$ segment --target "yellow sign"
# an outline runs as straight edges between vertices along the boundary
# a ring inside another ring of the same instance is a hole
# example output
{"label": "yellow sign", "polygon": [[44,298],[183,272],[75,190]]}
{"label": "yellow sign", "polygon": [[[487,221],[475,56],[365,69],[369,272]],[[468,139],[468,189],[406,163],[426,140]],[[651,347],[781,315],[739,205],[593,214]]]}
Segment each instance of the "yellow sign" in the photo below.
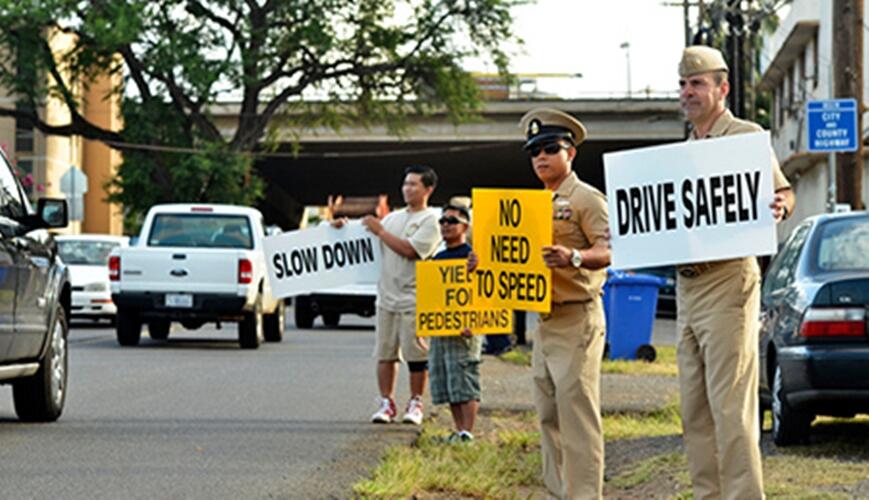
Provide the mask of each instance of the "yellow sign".
{"label": "yellow sign", "polygon": [[542,248],[552,243],[552,193],[547,190],[530,190],[474,189],[472,193],[474,212],[474,247],[480,261],[476,274],[476,292],[486,304],[514,309],[548,313],[551,305],[551,273],[544,263]]}
{"label": "yellow sign", "polygon": [[510,333],[513,328],[513,313],[508,309],[494,308],[480,304],[475,300],[473,277],[466,272],[466,261],[461,259],[421,261],[416,263],[417,298],[416,315],[416,328],[417,336],[436,336],[459,335],[467,327],[473,334]]}

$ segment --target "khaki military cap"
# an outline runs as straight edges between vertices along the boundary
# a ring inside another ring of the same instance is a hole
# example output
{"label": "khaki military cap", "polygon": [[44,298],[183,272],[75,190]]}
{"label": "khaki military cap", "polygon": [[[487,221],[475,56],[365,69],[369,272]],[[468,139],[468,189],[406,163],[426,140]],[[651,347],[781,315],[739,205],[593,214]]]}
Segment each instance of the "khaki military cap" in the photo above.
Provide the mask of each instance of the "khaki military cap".
{"label": "khaki military cap", "polygon": [[722,70],[729,71],[728,67],[721,52],[714,48],[700,45],[696,45],[685,48],[679,66],[679,73],[680,77],[687,77],[696,74]]}
{"label": "khaki military cap", "polygon": [[575,147],[582,143],[587,135],[586,129],[580,121],[568,114],[552,108],[537,108],[526,113],[521,119],[519,124],[520,128],[526,131],[526,139],[525,148],[531,147],[532,145],[562,139],[569,140]]}

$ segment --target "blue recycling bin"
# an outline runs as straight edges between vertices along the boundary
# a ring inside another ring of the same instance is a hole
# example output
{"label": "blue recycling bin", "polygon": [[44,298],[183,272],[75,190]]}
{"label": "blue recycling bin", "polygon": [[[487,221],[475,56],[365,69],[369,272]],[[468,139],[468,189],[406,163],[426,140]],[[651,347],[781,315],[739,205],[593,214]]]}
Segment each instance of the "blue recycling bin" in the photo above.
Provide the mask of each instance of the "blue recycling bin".
{"label": "blue recycling bin", "polygon": [[641,359],[653,362],[657,354],[651,344],[651,338],[655,317],[659,287],[666,285],[666,280],[657,276],[608,271],[608,278],[605,284],[603,301],[605,310],[607,351],[610,359]]}

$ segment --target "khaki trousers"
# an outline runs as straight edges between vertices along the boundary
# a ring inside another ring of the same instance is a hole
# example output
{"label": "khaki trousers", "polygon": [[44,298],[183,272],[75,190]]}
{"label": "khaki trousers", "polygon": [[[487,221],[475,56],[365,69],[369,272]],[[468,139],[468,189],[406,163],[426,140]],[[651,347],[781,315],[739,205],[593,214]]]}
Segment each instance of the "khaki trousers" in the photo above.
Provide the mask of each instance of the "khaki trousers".
{"label": "khaki trousers", "polygon": [[684,439],[695,499],[732,499],[747,500],[763,498],[762,471],[759,443],[758,391],[759,271],[754,257],[724,263],[694,278],[679,277],[677,286],[678,310],[677,326],[678,340],[677,356],[679,373]]}
{"label": "khaki trousers", "polygon": [[602,497],[604,462],[604,448],[600,407],[600,368],[605,340],[604,314],[600,298],[586,302],[552,306],[551,314],[542,316],[534,337],[532,360],[535,404],[540,418],[543,473],[545,485],[551,496],[560,499],[598,499]]}

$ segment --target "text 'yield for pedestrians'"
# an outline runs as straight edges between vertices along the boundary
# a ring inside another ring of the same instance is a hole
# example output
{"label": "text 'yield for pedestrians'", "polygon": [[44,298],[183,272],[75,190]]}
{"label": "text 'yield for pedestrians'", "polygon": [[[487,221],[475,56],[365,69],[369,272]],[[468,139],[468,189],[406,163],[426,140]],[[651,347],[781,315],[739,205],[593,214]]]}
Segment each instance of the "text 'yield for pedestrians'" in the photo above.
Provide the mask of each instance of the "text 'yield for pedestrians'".
{"label": "text 'yield for pedestrians'", "polygon": [[474,275],[468,273],[466,259],[450,259],[448,260],[417,261],[416,266],[417,291],[416,324],[417,336],[433,336],[460,335],[466,328],[474,334],[511,333],[513,328],[513,315],[509,309],[485,306],[479,296],[479,286]]}
{"label": "text 'yield for pedestrians'", "polygon": [[769,205],[774,197],[772,171],[774,163],[768,132],[758,132],[604,154],[604,159],[612,250],[612,266],[618,270],[718,260],[776,253],[775,223]]}
{"label": "text 'yield for pedestrians'", "polygon": [[474,248],[480,260],[474,283],[476,293],[485,304],[513,309],[540,312],[549,312],[551,295],[551,273],[544,263],[542,248],[552,243],[552,194],[549,190],[499,189],[474,189],[471,194],[474,211]]}
{"label": "text 'yield for pedestrians'", "polygon": [[810,101],[807,103],[808,151],[813,152],[852,152],[857,150],[858,133],[857,128],[857,103],[855,99],[831,99],[827,100]]}

